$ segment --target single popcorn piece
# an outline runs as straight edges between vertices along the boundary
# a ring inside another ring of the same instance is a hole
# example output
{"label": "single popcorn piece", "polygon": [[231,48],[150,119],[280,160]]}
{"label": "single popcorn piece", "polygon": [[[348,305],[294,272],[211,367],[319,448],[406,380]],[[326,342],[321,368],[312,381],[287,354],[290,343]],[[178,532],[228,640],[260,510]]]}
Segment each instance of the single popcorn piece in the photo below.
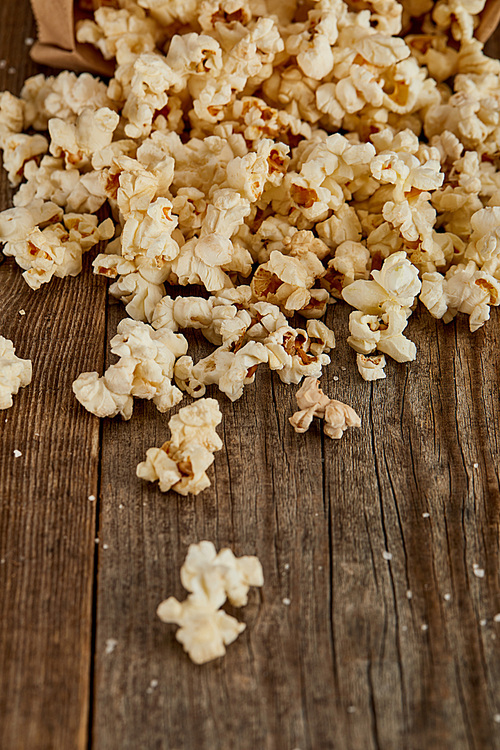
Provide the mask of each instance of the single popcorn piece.
{"label": "single popcorn piece", "polygon": [[191,595],[184,602],[179,602],[175,597],[171,597],[160,604],[157,609],[157,615],[164,623],[174,623],[180,626],[176,633],[176,639],[181,643],[193,662],[200,665],[225,655],[226,651],[225,647],[235,641],[239,634],[245,630],[246,625],[223,611]]}
{"label": "single popcorn piece", "polygon": [[384,354],[378,355],[367,356],[358,352],[356,359],[357,369],[365,381],[373,381],[386,378],[386,374],[384,370],[386,363]]}
{"label": "single popcorn piece", "polygon": [[251,586],[262,586],[264,582],[261,564],[257,557],[246,556],[237,558],[229,548],[224,548],[217,553],[214,544],[208,541],[203,541],[196,545],[190,545],[184,564],[181,569],[181,581],[185,589],[191,593],[207,596],[208,600],[212,598],[212,591],[217,592],[214,598],[218,599],[220,590],[224,591],[230,603],[237,607],[245,606],[248,601],[248,591]]}
{"label": "single popcorn piece", "polygon": [[361,419],[353,409],[347,405],[325,395],[319,387],[319,380],[308,376],[296,394],[297,403],[300,410],[293,415],[289,420],[296,432],[302,433],[307,431],[312,422],[314,416],[324,419],[325,423],[325,434],[331,438],[340,439],[348,427],[361,427]]}
{"label": "single popcorn piece", "polygon": [[180,625],[175,637],[182,645],[194,663],[202,664],[224,655],[226,651],[225,647],[234,641],[246,626],[235,618],[226,614],[221,608],[227,599],[236,607],[245,606],[248,602],[248,591],[251,586],[261,587],[264,582],[262,567],[257,557],[247,556],[237,558],[229,548],[224,548],[217,553],[213,542],[203,541],[190,545],[186,559],[181,569],[181,582],[190,595],[181,603],[174,597],[170,597],[158,606],[157,615],[164,622]]}
{"label": "single popcorn piece", "polygon": [[0,409],[6,409],[12,407],[13,403],[12,396],[17,394],[20,387],[25,387],[31,382],[32,374],[32,365],[30,360],[23,360],[15,355],[14,343],[0,335]]}
{"label": "single popcorn piece", "polygon": [[160,448],[152,448],[147,451],[146,460],[137,466],[137,476],[152,482],[158,481],[162,493],[172,489],[181,494],[198,494],[211,484],[206,472],[214,460],[214,452],[222,449],[222,442],[215,429],[222,419],[217,400],[209,398],[200,400],[188,406],[181,408],[179,412],[170,419],[168,424],[171,431],[171,439]]}
{"label": "single popcorn piece", "polygon": [[384,261],[381,270],[373,270],[371,273],[373,281],[358,280],[353,282],[343,290],[342,295],[345,300],[354,307],[366,313],[375,315],[381,312],[383,302],[394,301],[403,308],[410,308],[421,289],[421,284],[416,267],[411,264],[407,257],[405,252],[396,252]]}
{"label": "single popcorn piece", "polygon": [[119,414],[126,420],[130,419],[133,409],[133,397],[152,399],[160,412],[165,412],[182,399],[182,392],[172,384],[175,360],[186,353],[188,344],[184,336],[166,330],[156,331],[146,324],[129,319],[124,319],[118,324],[117,333],[111,341],[111,352],[120,358],[116,364],[109,366],[101,378],[96,372],[83,373],[73,382],[73,392],[82,405],[89,411],[99,417],[113,417]]}

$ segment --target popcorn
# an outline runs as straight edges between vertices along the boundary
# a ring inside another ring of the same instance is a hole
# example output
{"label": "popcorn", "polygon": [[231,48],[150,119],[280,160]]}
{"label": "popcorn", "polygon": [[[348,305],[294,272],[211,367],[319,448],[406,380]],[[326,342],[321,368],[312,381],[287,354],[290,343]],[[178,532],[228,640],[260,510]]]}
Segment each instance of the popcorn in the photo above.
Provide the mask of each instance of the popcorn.
{"label": "popcorn", "polygon": [[363,379],[367,381],[374,381],[380,379],[384,379],[386,376],[384,369],[386,364],[385,355],[367,356],[358,352],[356,359],[357,368]]}
{"label": "popcorn", "polygon": [[94,372],[81,374],[73,383],[73,392],[82,405],[89,411],[99,417],[113,417],[119,414],[126,420],[130,419],[133,409],[133,397],[152,399],[160,412],[164,412],[182,400],[182,392],[172,384],[175,360],[187,352],[187,340],[180,334],[175,334],[168,330],[156,331],[146,324],[126,318],[118,324],[117,333],[111,341],[111,352],[120,358],[116,364],[110,365],[102,377]]}
{"label": "popcorn", "polygon": [[[0,142],[4,166],[15,189],[12,207],[0,213],[0,236],[5,255],[14,257],[33,290],[52,279],[80,273],[83,253],[111,239],[92,260],[94,272],[111,279],[110,294],[123,301],[130,319],[122,322],[111,346],[120,359],[103,374],[83,373],[73,386],[79,400],[96,415],[131,417],[134,396],[153,399],[162,412],[179,402],[183,391],[199,399],[211,383],[235,401],[263,363],[287,383],[320,377],[336,338],[321,320],[329,304],[342,299],[352,305],[349,339],[362,379],[383,379],[386,355],[405,363],[416,358],[416,345],[404,335],[418,296],[433,316],[448,322],[460,311],[469,315],[471,331],[481,327],[499,301],[500,267],[500,173],[497,168],[500,133],[500,62],[487,58],[473,34],[484,0],[419,0],[319,1],[307,4],[274,0],[122,0],[94,4],[94,17],[77,23],[77,41],[92,44],[117,65],[109,85],[88,74],[37,75],[27,80],[19,98],[7,92],[0,94]],[[203,443],[150,450],[141,470],[164,486],[178,485],[186,492],[204,486],[214,452]],[[319,400],[328,432],[337,437],[357,419],[348,407]],[[216,349],[195,363],[180,332],[197,328]],[[175,297],[168,285],[204,287]],[[196,604],[196,614],[219,632],[213,613],[203,613]],[[95,215],[106,203],[112,218],[99,223]],[[306,410],[296,422],[307,427],[313,416]],[[289,325],[296,313],[308,322]]]}
{"label": "popcorn", "polygon": [[203,399],[183,408],[168,421],[172,436],[160,449],[152,448],[147,451],[146,460],[137,466],[137,476],[150,481],[159,481],[160,491],[165,492],[171,489],[183,495],[196,494],[211,485],[206,471],[214,461],[213,452],[222,449],[222,442],[215,431],[215,427],[221,422],[222,418],[217,402],[213,399]]}
{"label": "popcorn", "polygon": [[181,643],[193,662],[197,664],[202,664],[222,656],[226,653],[226,646],[233,642],[247,626],[223,611],[201,602],[194,597],[188,596],[184,602],[178,602],[174,597],[170,597],[159,605],[157,609],[158,616],[163,622],[178,624],[179,628],[176,633],[176,639]]}
{"label": "popcorn", "polygon": [[251,586],[262,586],[264,581],[261,563],[257,557],[246,556],[237,558],[229,548],[224,548],[217,553],[214,544],[205,540],[196,545],[190,545],[187,556],[180,572],[182,584],[187,591],[196,595],[204,595],[210,600],[214,598],[214,604],[220,600],[220,592],[224,592],[231,604],[236,607],[246,606],[248,602],[248,593]]}
{"label": "popcorn", "polygon": [[213,544],[207,541],[190,545],[186,559],[181,569],[181,582],[190,594],[182,603],[171,596],[157,607],[157,613],[162,621],[180,625],[176,637],[194,662],[201,665],[225,654],[225,646],[233,642],[246,626],[220,609],[227,597],[232,604],[237,607],[246,606],[249,586],[262,586],[264,582],[261,565],[258,558],[248,556],[237,558],[229,548],[221,549],[218,554]]}
{"label": "popcorn", "polygon": [[352,408],[341,402],[329,399],[319,387],[319,381],[313,377],[307,377],[301,387],[296,394],[297,403],[300,410],[288,419],[295,431],[301,433],[307,431],[315,415],[325,420],[325,434],[331,438],[340,439],[347,427],[361,427],[361,420]]}
{"label": "popcorn", "polygon": [[403,308],[410,308],[421,289],[421,284],[417,270],[410,262],[404,252],[396,252],[384,261],[381,270],[372,270],[373,281],[358,280],[343,289],[342,295],[345,300],[354,307],[368,314],[375,315],[381,311],[384,302],[393,301]]}
{"label": "popcorn", "polygon": [[[112,220],[106,220],[99,225],[96,216],[83,214],[65,214],[55,223],[49,223],[43,230],[36,226],[25,234],[25,239],[12,239],[5,244],[3,251],[6,256],[13,256],[18,264],[24,269],[23,278],[32,289],[39,289],[43,283],[48,283],[54,276],[62,278],[79,274],[82,267],[82,254],[101,241],[110,238],[114,232]],[[12,236],[21,236],[19,231],[11,228],[18,216],[26,222],[25,227],[29,226],[38,205],[44,212],[54,214],[51,218],[55,218],[53,204],[33,203],[30,209],[11,209],[12,222],[9,223],[7,231]],[[43,214],[37,217],[40,223],[45,223]]]}
{"label": "popcorn", "polygon": [[17,394],[20,387],[25,387],[31,382],[32,374],[32,365],[30,360],[23,360],[15,355],[14,343],[0,335],[0,409],[5,409],[10,408],[13,404],[12,396]]}

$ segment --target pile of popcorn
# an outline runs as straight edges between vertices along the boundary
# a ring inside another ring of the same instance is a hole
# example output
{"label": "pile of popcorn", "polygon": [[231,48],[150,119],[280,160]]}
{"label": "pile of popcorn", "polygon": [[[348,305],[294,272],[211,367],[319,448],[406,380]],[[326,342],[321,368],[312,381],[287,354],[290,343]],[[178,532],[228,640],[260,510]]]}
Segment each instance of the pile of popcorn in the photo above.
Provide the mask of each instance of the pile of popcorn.
{"label": "pile of popcorn", "polygon": [[[258,365],[267,365],[287,384],[320,377],[336,341],[333,333],[321,320],[329,304],[342,299],[352,306],[349,338],[361,376],[370,382],[385,377],[386,356],[402,363],[415,360],[417,347],[404,333],[418,298],[434,317],[449,323],[459,312],[468,314],[472,332],[484,324],[500,301],[500,62],[486,57],[474,35],[483,0],[366,0],[115,0],[96,8],[93,19],[78,23],[77,41],[92,44],[117,65],[108,84],[87,73],[28,78],[18,98],[7,92],[0,94],[0,148],[14,193],[14,207],[0,213],[0,237],[5,255],[14,257],[31,289],[81,271],[83,253],[102,244],[93,261],[94,272],[113,280],[109,292],[124,302],[127,315],[110,345],[120,360],[104,373],[82,373],[73,386],[78,400],[97,416],[131,417],[134,397],[152,399],[162,413],[181,401],[184,392],[199,399],[213,383],[234,402],[254,379]],[[174,438],[171,446],[147,459],[142,475],[162,481],[158,461],[179,463],[171,451],[183,451]],[[196,363],[188,353],[187,329],[199,329],[215,349]],[[194,286],[192,296],[168,296],[166,285]]]}
{"label": "pile of popcorn", "polygon": [[187,556],[180,572],[182,585],[190,593],[184,601],[180,602],[173,596],[159,604],[157,611],[159,618],[166,623],[175,623],[180,626],[176,633],[177,640],[181,643],[193,662],[202,664],[224,655],[226,651],[225,646],[233,642],[246,627],[244,623],[229,615],[221,608],[227,599],[235,607],[244,607],[248,602],[248,593],[251,586],[261,587],[264,582],[262,567],[257,557],[251,556],[236,557],[228,547],[217,552],[213,543],[207,540],[190,545]]}

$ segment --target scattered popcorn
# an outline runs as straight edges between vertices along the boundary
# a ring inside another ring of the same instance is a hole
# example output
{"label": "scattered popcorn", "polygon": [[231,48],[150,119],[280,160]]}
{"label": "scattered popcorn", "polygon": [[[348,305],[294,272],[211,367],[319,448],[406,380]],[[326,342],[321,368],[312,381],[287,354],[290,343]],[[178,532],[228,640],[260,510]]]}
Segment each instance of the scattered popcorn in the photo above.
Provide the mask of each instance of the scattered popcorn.
{"label": "scattered popcorn", "polygon": [[159,480],[159,488],[163,493],[171,489],[181,494],[198,494],[211,484],[206,472],[214,460],[214,452],[222,448],[222,442],[215,429],[222,419],[217,400],[209,398],[200,400],[188,406],[183,407],[168,422],[172,438],[159,448],[152,448],[147,451],[146,460],[137,466],[137,477],[153,482]]}
{"label": "scattered popcorn", "polygon": [[313,377],[306,377],[303,384],[296,394],[297,403],[300,410],[288,419],[296,431],[300,433],[307,431],[315,415],[325,420],[325,434],[332,438],[338,439],[342,437],[344,431],[349,427],[361,427],[361,419],[352,408],[341,402],[331,399],[325,395],[319,387],[319,381]]}
{"label": "scattered popcorn", "polygon": [[185,562],[181,569],[181,580],[184,586],[190,593],[182,603],[173,596],[159,604],[157,614],[162,621],[180,625],[175,638],[181,643],[194,663],[203,664],[225,654],[225,647],[234,641],[246,626],[220,609],[227,599],[235,606],[241,607],[247,605],[247,594],[250,586],[262,586],[264,582],[261,565],[256,557],[248,557],[236,558],[230,549],[224,549],[217,553],[213,544],[208,541],[190,545]]}
{"label": "scattered popcorn", "polygon": [[12,396],[17,394],[20,387],[25,387],[31,382],[32,374],[32,365],[30,360],[23,360],[15,355],[14,343],[0,335],[0,409],[5,409],[10,408],[13,404]]}
{"label": "scattered popcorn", "polygon": [[[81,273],[83,253],[91,252],[94,272],[113,281],[108,291],[123,303],[130,320],[121,322],[111,349],[120,359],[103,373],[82,373],[72,386],[79,401],[95,415],[131,417],[134,397],[152,399],[162,413],[181,401],[183,392],[200,399],[212,383],[233,402],[254,382],[259,365],[276,371],[283,382],[300,384],[316,397],[291,419],[296,431],[306,431],[315,414],[325,419],[325,432],[333,438],[361,422],[353,410],[305,384],[321,376],[335,345],[335,334],[320,320],[336,299],[350,303],[349,339],[361,378],[370,382],[386,378],[386,357],[401,363],[416,360],[417,346],[404,334],[418,300],[444,324],[465,313],[472,332],[483,326],[500,301],[500,178],[497,170],[500,135],[500,63],[485,56],[474,34],[483,0],[349,2],[322,0],[312,3],[235,0],[174,3],[159,0],[86,3],[94,15],[76,23],[78,43],[91,44],[116,65],[109,84],[89,74],[35,75],[26,81],[19,96],[0,92],[0,151],[14,192],[13,207],[0,212],[0,238],[5,256],[13,256],[30,288]],[[204,487],[214,451],[194,442],[197,448],[156,448],[142,470],[165,486]],[[194,363],[182,331],[198,328],[215,349]],[[6,385],[0,365],[0,409],[29,377],[11,365]],[[170,285],[202,287],[192,295],[170,297]],[[100,223],[95,214],[102,209],[111,216]],[[0,68],[16,72],[5,59]]]}

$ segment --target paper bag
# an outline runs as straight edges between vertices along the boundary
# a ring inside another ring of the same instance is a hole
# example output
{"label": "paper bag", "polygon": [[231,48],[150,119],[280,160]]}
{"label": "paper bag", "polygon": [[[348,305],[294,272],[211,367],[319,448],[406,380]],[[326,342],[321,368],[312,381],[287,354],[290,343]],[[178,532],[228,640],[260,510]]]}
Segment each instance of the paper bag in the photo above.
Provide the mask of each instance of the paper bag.
{"label": "paper bag", "polygon": [[31,49],[31,57],[37,63],[56,68],[80,71],[88,71],[106,76],[112,76],[114,68],[114,61],[106,61],[97,49],[88,44],[81,44],[76,41],[75,26],[76,21],[85,18],[92,18],[91,14],[87,13],[76,7],[73,0],[31,0],[38,31],[38,39]]}

